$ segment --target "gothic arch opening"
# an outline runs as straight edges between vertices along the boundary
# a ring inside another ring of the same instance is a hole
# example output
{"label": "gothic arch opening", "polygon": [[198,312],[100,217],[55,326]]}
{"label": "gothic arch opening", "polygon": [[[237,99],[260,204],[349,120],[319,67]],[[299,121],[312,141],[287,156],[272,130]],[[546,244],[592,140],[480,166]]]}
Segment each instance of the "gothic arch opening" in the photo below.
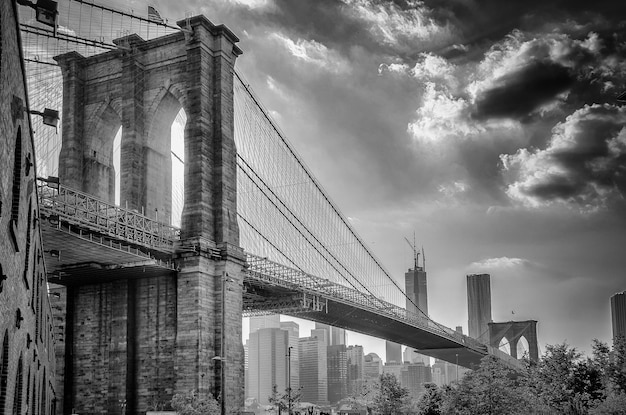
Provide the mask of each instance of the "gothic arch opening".
{"label": "gothic arch opening", "polygon": [[187,117],[185,111],[181,108],[171,126],[171,141],[172,185],[172,191],[171,195],[172,199],[171,224],[180,228],[181,224],[182,212],[184,204],[184,163],[185,159],[184,140],[184,134]]}
{"label": "gothic arch opening", "polygon": [[500,340],[499,345],[499,349],[509,355],[511,355],[510,343],[508,339],[505,337],[504,337]]}
{"label": "gothic arch opening", "polygon": [[115,179],[116,170],[113,163],[114,152],[113,151],[115,138],[121,126],[121,121],[120,117],[114,109],[108,104],[100,113],[96,123],[92,127],[87,135],[87,141],[85,151],[85,156],[84,175],[83,182],[86,187],[84,190],[100,199],[113,203],[115,199],[115,195],[119,188],[115,186]]}
{"label": "gothic arch opening", "polygon": [[160,221],[180,226],[184,199],[184,163],[185,157],[184,134],[187,116],[179,101],[169,92],[162,97],[153,114],[152,122],[150,126],[146,148],[146,215],[155,218]]}
{"label": "gothic arch opening", "polygon": [[523,357],[526,356],[528,357],[530,353],[529,343],[524,335],[522,335],[518,341],[517,346],[517,357],[518,359]]}
{"label": "gothic arch opening", "polygon": [[114,204],[118,206],[120,205],[121,191],[121,140],[123,129],[121,125],[117,131],[115,136],[113,140],[112,159],[113,177],[112,181],[113,181],[114,192],[113,199]]}

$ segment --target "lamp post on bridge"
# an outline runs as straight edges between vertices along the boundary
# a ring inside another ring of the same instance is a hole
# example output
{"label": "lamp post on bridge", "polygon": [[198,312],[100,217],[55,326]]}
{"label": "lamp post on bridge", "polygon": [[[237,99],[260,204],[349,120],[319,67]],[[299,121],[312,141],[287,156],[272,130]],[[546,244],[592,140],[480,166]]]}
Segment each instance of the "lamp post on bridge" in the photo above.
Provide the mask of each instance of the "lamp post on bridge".
{"label": "lamp post on bridge", "polygon": [[287,372],[288,380],[288,386],[287,390],[288,394],[288,415],[292,415],[292,407],[291,386],[291,349],[294,347],[289,345],[288,350],[288,355],[287,353],[288,361],[288,374]]}

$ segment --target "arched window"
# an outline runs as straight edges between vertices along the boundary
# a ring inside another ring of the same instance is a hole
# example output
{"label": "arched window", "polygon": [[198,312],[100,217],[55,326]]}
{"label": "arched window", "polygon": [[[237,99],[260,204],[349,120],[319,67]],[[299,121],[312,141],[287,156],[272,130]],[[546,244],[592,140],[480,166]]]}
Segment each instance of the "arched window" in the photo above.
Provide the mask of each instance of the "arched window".
{"label": "arched window", "polygon": [[20,192],[21,184],[22,162],[22,148],[21,127],[18,127],[18,129],[14,151],[13,179],[12,196],[11,219],[17,226],[20,207]]}
{"label": "arched window", "polygon": [[0,360],[0,412],[5,413],[6,398],[8,379],[9,361],[9,345],[8,330],[5,330],[1,353],[2,353]]}
{"label": "arched window", "polygon": [[20,354],[16,376],[15,389],[14,395],[13,410],[14,415],[22,415],[23,390],[23,368],[22,355]]}
{"label": "arched window", "polygon": [[26,230],[26,236],[25,259],[25,264],[23,278],[25,282],[27,288],[29,288],[29,274],[31,239],[31,235],[32,231],[30,226],[32,219],[32,200],[29,201],[28,216]]}

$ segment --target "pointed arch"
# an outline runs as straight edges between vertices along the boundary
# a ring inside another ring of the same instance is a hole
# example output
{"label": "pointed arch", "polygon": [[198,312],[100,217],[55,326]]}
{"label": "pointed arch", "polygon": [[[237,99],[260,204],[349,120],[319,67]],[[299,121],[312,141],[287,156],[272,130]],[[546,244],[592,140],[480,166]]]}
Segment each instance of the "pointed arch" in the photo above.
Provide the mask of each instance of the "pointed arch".
{"label": "pointed arch", "polygon": [[108,102],[100,105],[90,119],[89,124],[86,129],[84,151],[84,156],[85,162],[83,168],[84,172],[83,183],[84,191],[106,201],[113,202],[115,194],[114,182],[115,172],[113,166],[113,143],[115,136],[122,124],[122,120],[120,115]]}
{"label": "pointed arch", "polygon": [[529,357],[530,351],[529,343],[525,335],[522,335],[518,340],[516,349],[517,353],[516,356],[518,359],[523,357],[525,356]]}
{"label": "pointed arch", "polygon": [[509,339],[508,341],[507,337],[502,337],[499,343],[498,348],[509,355],[511,355],[511,349]]}
{"label": "pointed arch", "polygon": [[[176,158],[172,158],[172,127],[179,114],[184,110],[179,100],[169,91],[161,90],[157,97],[161,101],[153,101],[150,123],[149,125],[146,146],[146,170],[145,181],[146,187],[145,191],[146,209],[147,216],[156,217],[159,221],[171,222],[172,212],[172,165],[184,159],[184,154],[178,154]],[[182,133],[182,146],[184,150],[184,127]]]}

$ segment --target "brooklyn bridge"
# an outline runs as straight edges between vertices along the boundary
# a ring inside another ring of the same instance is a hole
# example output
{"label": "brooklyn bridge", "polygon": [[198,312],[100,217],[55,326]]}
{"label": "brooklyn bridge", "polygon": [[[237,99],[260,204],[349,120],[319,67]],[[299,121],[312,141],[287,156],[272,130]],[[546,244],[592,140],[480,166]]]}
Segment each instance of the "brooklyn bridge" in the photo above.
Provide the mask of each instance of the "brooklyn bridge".
{"label": "brooklyn bridge", "polygon": [[[242,54],[235,33],[203,16],[188,17],[171,25],[72,0],[72,5],[95,10],[101,16],[94,36],[88,38],[22,23],[23,46],[32,106],[57,105],[61,112],[61,140],[55,148],[48,148],[54,137],[39,139],[37,191],[41,232],[55,324],[58,381],[56,394],[65,413],[116,412],[122,400],[130,413],[145,411],[154,392],[167,397],[182,389],[223,396],[227,411],[243,406],[242,316],[272,313],[291,315],[400,343],[427,355],[471,368],[487,355],[493,355],[518,368],[521,363],[499,350],[441,325],[420,310],[362,240],[269,115],[235,64]],[[139,22],[137,33],[104,33],[105,19]],[[172,135],[171,125],[178,121],[185,127],[181,137]],[[417,312],[406,310],[411,302]]]}

